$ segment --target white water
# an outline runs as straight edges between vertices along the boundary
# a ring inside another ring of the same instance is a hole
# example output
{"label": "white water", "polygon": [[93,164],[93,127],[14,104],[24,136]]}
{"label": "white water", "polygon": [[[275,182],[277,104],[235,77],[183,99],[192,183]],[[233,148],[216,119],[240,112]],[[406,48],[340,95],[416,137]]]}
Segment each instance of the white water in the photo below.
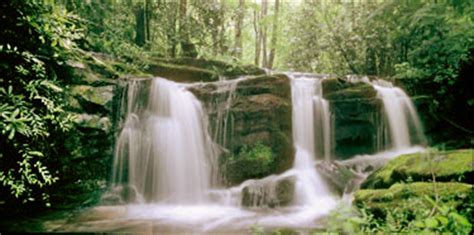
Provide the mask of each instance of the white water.
{"label": "white water", "polygon": [[[324,152],[323,157],[328,160],[330,157],[330,127],[329,106],[326,100],[322,98],[321,80],[303,75],[298,75],[288,74],[291,78],[293,115],[292,119],[293,127],[293,138],[296,151],[295,160],[293,168],[297,176],[297,185],[295,198],[298,205],[311,205],[316,206],[322,210],[327,212],[334,206],[335,202],[331,196],[331,192],[322,178],[316,171],[315,166],[316,152]],[[316,141],[317,137],[323,137],[321,141]]]}
{"label": "white water", "polygon": [[[371,82],[377,91],[378,97],[382,99],[384,105],[384,109],[388,122],[390,131],[391,143],[392,147],[397,150],[409,148],[415,144],[413,143],[424,144],[426,140],[423,133],[421,123],[411,100],[408,96],[402,89],[395,87],[389,82],[381,80]],[[410,132],[411,127],[414,131],[413,136]]]}
{"label": "white water", "polygon": [[[127,184],[135,189],[140,196],[144,198],[146,202],[161,202],[181,204],[187,204],[202,203],[208,201],[207,195],[210,183],[210,173],[208,159],[213,158],[212,144],[209,137],[203,111],[200,102],[188,91],[176,83],[159,78],[152,81],[149,93],[149,101],[144,110],[134,109],[133,104],[137,102],[135,86],[130,87],[128,99],[129,107],[124,127],[117,141],[114,171],[114,185]],[[128,172],[128,177],[123,177],[124,172]]]}
{"label": "white water", "polygon": [[[331,159],[331,116],[328,102],[323,99],[321,82],[322,78],[307,74],[294,74],[287,74],[291,79],[293,139],[296,151],[294,164],[291,169],[279,175],[272,175],[263,179],[249,180],[238,186],[227,189],[212,188],[211,180],[212,162],[216,162],[216,151],[207,131],[207,116],[198,100],[180,84],[158,78],[153,80],[149,92],[135,82],[129,83],[126,119],[125,124],[117,141],[116,154],[114,162],[114,185],[127,184],[133,186],[145,201],[125,205],[126,213],[115,218],[113,224],[132,221],[153,221],[154,226],[178,228],[174,232],[192,231],[196,232],[243,231],[255,224],[267,227],[311,228],[320,225],[320,220],[336,207],[341,198],[334,195],[315,167],[316,162]],[[379,154],[383,161],[401,153],[410,152],[412,143],[406,141],[410,132],[408,125],[418,125],[413,107],[408,104],[399,91],[384,84],[374,84],[387,109],[395,107],[398,111],[393,114],[386,110],[388,116],[408,112],[406,119],[387,118],[389,122],[395,122],[394,127],[402,128],[401,133],[390,130],[391,138],[399,151],[390,151]],[[229,94],[217,112],[217,126],[214,130],[215,140],[221,144],[226,144],[228,125],[226,120],[238,82],[219,81],[218,86]],[[276,200],[275,190],[277,181],[291,177],[295,179],[295,193],[293,201],[286,207],[269,208],[263,205]],[[242,206],[242,191],[245,187],[255,195],[253,206],[246,208]],[[354,164],[363,165],[370,156],[362,156],[354,159]],[[143,100],[142,94],[149,94],[147,99]]]}
{"label": "white water", "polygon": [[[179,84],[156,77],[151,84],[147,105],[136,106],[144,101],[138,102],[137,93],[146,94],[143,88],[137,89],[134,83],[129,84],[126,121],[117,142],[114,166],[114,185],[127,184],[133,186],[146,202],[132,203],[127,206],[126,220],[152,220],[161,225],[183,226],[194,231],[217,231],[221,228],[236,230],[258,224],[267,227],[286,227],[307,228],[314,227],[319,219],[326,215],[335,207],[337,200],[314,167],[317,159],[330,158],[330,141],[325,141],[330,134],[330,125],[328,103],[322,97],[319,79],[292,78],[293,119],[293,134],[296,152],[294,166],[286,172],[257,180],[249,180],[236,187],[225,189],[214,189],[210,188],[209,163],[213,153],[213,145],[208,137],[206,122],[207,118],[198,100]],[[295,192],[294,199],[288,206],[271,209],[260,205],[276,200],[275,189],[278,181],[289,177],[295,178]],[[241,206],[244,186],[260,199],[251,210]],[[224,110],[229,109],[237,82],[222,85],[229,93]],[[216,130],[217,137],[223,137],[222,130]],[[227,113],[218,113],[224,120]],[[219,123],[222,128],[226,129],[226,123]],[[322,135],[321,142],[316,136]],[[265,196],[261,198],[258,192]]]}
{"label": "white water", "polygon": [[[372,85],[377,92],[377,96],[383,101],[383,113],[387,121],[388,127],[388,139],[382,130],[380,134],[383,143],[389,143],[389,147],[394,150],[400,150],[407,149],[415,145],[425,145],[427,141],[424,135],[422,125],[415,108],[410,98],[403,90],[398,87],[396,87],[390,82],[383,80],[377,80],[371,81],[366,77],[347,76],[347,80],[351,82],[364,82]],[[379,149],[383,151],[387,149]]]}

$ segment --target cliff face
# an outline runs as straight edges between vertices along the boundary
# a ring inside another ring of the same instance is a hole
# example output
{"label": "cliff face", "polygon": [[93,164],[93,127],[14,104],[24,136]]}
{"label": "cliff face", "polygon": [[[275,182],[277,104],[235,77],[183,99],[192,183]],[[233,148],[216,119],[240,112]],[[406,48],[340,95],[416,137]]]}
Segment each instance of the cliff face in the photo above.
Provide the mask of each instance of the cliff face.
{"label": "cliff face", "polygon": [[334,136],[334,155],[339,159],[346,159],[358,154],[369,154],[377,152],[381,148],[383,143],[378,139],[384,126],[383,117],[381,114],[382,106],[381,100],[376,97],[376,92],[372,86],[363,82],[355,83],[350,83],[341,79],[327,79],[323,81],[323,97],[329,101],[333,120]]}
{"label": "cliff face", "polygon": [[225,178],[230,184],[235,184],[251,178],[258,178],[272,174],[282,172],[290,168],[294,157],[291,123],[291,89],[289,79],[283,75],[260,75],[262,76],[247,77],[225,82],[202,84],[189,88],[203,103],[208,112],[211,132],[215,141],[225,148],[220,160]]}

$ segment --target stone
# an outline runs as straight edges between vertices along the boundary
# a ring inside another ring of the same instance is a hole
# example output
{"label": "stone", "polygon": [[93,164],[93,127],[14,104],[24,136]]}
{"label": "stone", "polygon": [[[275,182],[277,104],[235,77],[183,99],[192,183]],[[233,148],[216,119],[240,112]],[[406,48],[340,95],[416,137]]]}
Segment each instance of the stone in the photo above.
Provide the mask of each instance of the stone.
{"label": "stone", "polygon": [[112,111],[112,104],[114,93],[114,86],[110,85],[106,86],[95,87],[87,85],[76,85],[71,87],[71,94],[85,112],[89,113],[106,115]]}
{"label": "stone", "polygon": [[[381,218],[385,219],[388,212],[396,209],[407,213],[416,209],[418,210],[423,209],[430,210],[434,207],[425,197],[430,197],[433,201],[436,197],[447,206],[451,208],[455,208],[460,211],[468,211],[473,209],[473,205],[474,195],[473,186],[468,184],[455,182],[439,182],[435,184],[427,182],[414,182],[416,183],[402,184],[397,183],[386,189],[364,189],[357,191],[354,195],[354,204],[359,207],[362,207],[369,211],[377,218]],[[414,209],[413,201],[415,200],[419,200]]]}
{"label": "stone", "polygon": [[334,133],[334,154],[337,159],[346,159],[359,154],[370,154],[379,151],[380,147],[377,141],[377,137],[380,126],[382,123],[381,119],[382,101],[377,98],[375,89],[370,85],[362,82],[352,83],[342,79],[330,78],[322,81],[323,93],[324,98],[329,101],[331,114],[335,128]]}
{"label": "stone", "polygon": [[434,153],[418,153],[403,155],[389,161],[387,165],[371,174],[362,185],[362,188],[369,189],[386,188],[395,183],[402,181],[431,181],[434,176],[437,182],[447,182],[451,181],[462,182],[473,184],[474,174],[473,149],[466,149],[464,150],[456,150]]}
{"label": "stone", "polygon": [[[209,115],[210,132],[216,142],[229,151],[220,155],[221,169],[225,169],[223,174],[230,185],[238,184],[250,178],[261,178],[273,174],[282,172],[290,168],[293,162],[294,154],[292,136],[291,105],[291,90],[289,78],[283,75],[261,76],[251,76],[241,80],[226,83],[218,82],[202,84],[190,87],[189,90],[195,94],[197,98],[201,100]],[[246,161],[229,161],[238,159],[232,156],[238,156],[240,149],[244,146],[251,146],[257,143],[270,147],[275,159],[264,172],[260,168],[257,174],[247,174],[253,166]]]}
{"label": "stone", "polygon": [[227,63],[222,61],[200,58],[181,57],[181,58],[166,59],[160,58],[154,58],[153,61],[158,62],[178,65],[198,68],[214,72],[220,76],[223,76],[229,78],[247,75],[262,75],[266,72],[262,69],[253,65],[237,65],[234,63]]}
{"label": "stone", "polygon": [[161,63],[154,63],[150,65],[147,72],[155,76],[159,76],[164,78],[178,82],[205,82],[216,81],[220,78],[217,74],[212,71],[204,69],[184,65],[180,65],[165,63],[159,62]]}
{"label": "stone", "polygon": [[98,129],[108,133],[111,129],[111,122],[109,118],[107,117],[103,117],[98,115],[92,114],[83,113],[81,114],[75,114],[75,120],[76,124],[84,128]]}
{"label": "stone", "polygon": [[337,191],[343,194],[349,194],[359,189],[360,184],[362,183],[365,178],[365,175],[355,171],[349,167],[335,161],[321,161],[316,164],[316,168],[321,175],[325,178],[327,182],[332,182],[331,186],[336,187]]}
{"label": "stone", "polygon": [[247,184],[242,190],[242,197],[241,204],[246,207],[262,207],[266,206],[271,208],[276,207],[289,205],[292,202],[295,189],[296,176],[288,176],[281,178],[281,176],[270,176],[260,180],[253,180],[247,183]]}

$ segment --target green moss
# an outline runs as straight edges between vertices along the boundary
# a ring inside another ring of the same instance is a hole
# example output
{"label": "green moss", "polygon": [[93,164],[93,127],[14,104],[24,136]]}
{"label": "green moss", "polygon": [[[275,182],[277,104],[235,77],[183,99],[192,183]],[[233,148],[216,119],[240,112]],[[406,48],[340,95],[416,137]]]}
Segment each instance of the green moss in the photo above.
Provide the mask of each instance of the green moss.
{"label": "green moss", "polygon": [[158,62],[162,62],[172,64],[190,66],[197,68],[204,69],[223,76],[232,77],[244,75],[260,75],[265,74],[265,71],[255,66],[251,65],[240,65],[233,63],[227,63],[222,61],[214,60],[199,58],[200,59],[184,57],[183,58],[167,59],[161,59],[155,58],[154,60]]}
{"label": "green moss", "polygon": [[158,62],[150,65],[147,72],[148,72],[156,76],[160,76],[165,78],[179,82],[198,82],[202,81],[207,82],[212,81],[216,81],[219,79],[219,75],[212,71],[205,69],[184,65],[180,65],[168,63]]}
{"label": "green moss", "polygon": [[259,142],[252,145],[245,145],[241,147],[237,154],[232,156],[226,160],[226,178],[231,182],[241,182],[247,179],[252,178],[259,178],[267,175],[272,172],[272,165],[275,160],[275,156],[270,147]]}
{"label": "green moss", "polygon": [[362,188],[382,188],[387,187],[397,182],[410,180],[415,181],[429,181],[435,176],[437,181],[457,181],[471,183],[472,185],[473,177],[473,154],[472,150],[455,150],[451,151],[430,154],[426,153],[419,153],[404,155],[398,157],[392,160],[385,166],[368,177],[368,179],[363,183]]}
{"label": "green moss", "polygon": [[[433,199],[437,196],[440,201],[453,208],[457,208],[460,210],[464,210],[468,207],[473,207],[465,202],[471,201],[474,196],[472,185],[461,183],[452,182],[446,183],[442,183],[414,182],[416,183],[404,184],[395,184],[387,189],[370,189],[358,190],[354,195],[354,202],[357,206],[366,208],[373,212],[375,215],[383,217],[390,211],[394,209],[403,210],[431,209],[432,205],[426,197]],[[413,208],[416,203],[417,208]]]}
{"label": "green moss", "polygon": [[364,83],[357,83],[350,86],[344,87],[344,89],[339,90],[331,92],[328,94],[324,94],[323,92],[324,97],[332,101],[344,101],[358,99],[372,99],[376,97],[376,92],[372,85]]}

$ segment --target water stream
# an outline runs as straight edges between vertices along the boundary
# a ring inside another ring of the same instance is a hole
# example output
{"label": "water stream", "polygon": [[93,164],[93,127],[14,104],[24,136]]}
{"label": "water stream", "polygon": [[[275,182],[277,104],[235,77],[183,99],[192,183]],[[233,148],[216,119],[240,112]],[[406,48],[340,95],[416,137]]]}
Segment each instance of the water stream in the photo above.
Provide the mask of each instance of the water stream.
{"label": "water stream", "polygon": [[[124,123],[117,139],[113,171],[112,188],[106,196],[117,205],[96,207],[89,212],[93,218],[102,218],[100,222],[90,221],[63,227],[61,231],[128,231],[135,226],[161,232],[242,232],[256,224],[267,228],[284,227],[307,229],[323,226],[322,220],[342,199],[330,187],[316,167],[318,163],[331,161],[332,152],[333,126],[329,102],[323,98],[322,82],[325,77],[299,73],[288,73],[291,83],[293,139],[295,150],[295,159],[292,168],[282,174],[269,176],[262,179],[253,179],[231,188],[217,188],[212,177],[218,177],[216,160],[219,154],[219,145],[225,145],[229,129],[228,114],[238,82],[246,78],[231,82],[223,80],[217,83],[218,91],[224,91],[228,94],[217,109],[216,127],[209,128],[207,113],[198,99],[181,84],[159,78],[152,79],[151,84],[147,85],[140,81],[129,82],[123,104]],[[421,127],[414,108],[403,91],[383,82],[371,82],[384,104],[386,116],[390,127],[390,140],[394,151],[380,153],[381,159],[391,158],[395,153],[412,151],[411,131],[415,134],[417,141],[423,140]],[[290,203],[284,206],[278,206],[277,186],[283,181],[294,182],[294,194]],[[345,164],[360,164],[370,157],[360,156]],[[244,190],[252,199],[250,205],[244,205]]]}

